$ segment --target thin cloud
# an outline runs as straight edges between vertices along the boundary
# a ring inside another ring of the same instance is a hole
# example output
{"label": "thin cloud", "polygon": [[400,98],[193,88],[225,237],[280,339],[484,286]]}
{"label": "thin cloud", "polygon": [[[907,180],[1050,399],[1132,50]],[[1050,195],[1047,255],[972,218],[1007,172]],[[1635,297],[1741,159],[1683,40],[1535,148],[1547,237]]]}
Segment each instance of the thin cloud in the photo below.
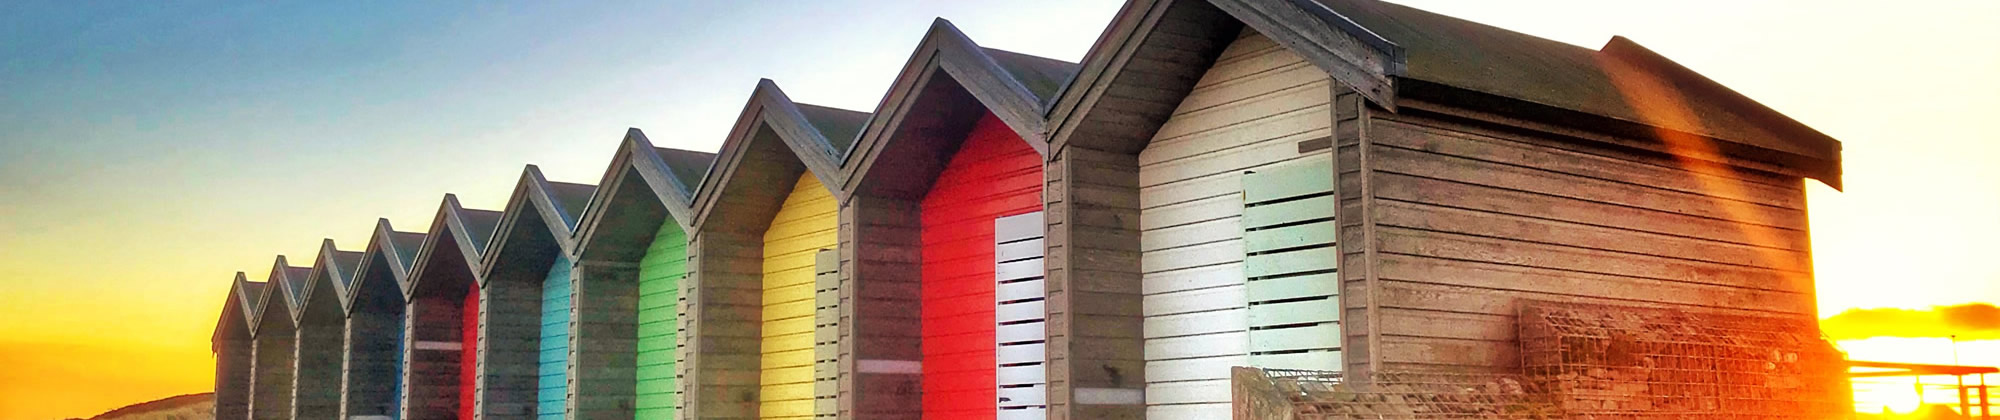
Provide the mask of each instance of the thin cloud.
{"label": "thin cloud", "polygon": [[1965,340],[2000,339],[2000,307],[1984,303],[1971,303],[1962,305],[1936,306],[1926,309],[1877,308],[1848,310],[1821,321],[1822,330],[1833,339],[1861,339],[1879,337],[1945,337],[1955,335]]}

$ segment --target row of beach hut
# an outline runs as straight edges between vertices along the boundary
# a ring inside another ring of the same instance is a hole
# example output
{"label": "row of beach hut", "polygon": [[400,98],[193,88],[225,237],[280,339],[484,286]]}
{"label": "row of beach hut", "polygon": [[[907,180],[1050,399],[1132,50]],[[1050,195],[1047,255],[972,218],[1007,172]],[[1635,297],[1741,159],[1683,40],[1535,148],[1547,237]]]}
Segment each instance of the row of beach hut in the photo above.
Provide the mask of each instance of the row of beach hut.
{"label": "row of beach hut", "polygon": [[629,130],[597,185],[551,182],[529,165],[504,209],[469,209],[447,194],[425,232],[401,231],[383,219],[357,251],[326,241],[311,259],[278,259],[261,281],[237,273],[213,334],[218,419],[668,419],[672,418],[1213,419],[1230,415],[1230,366],[1340,371],[1356,377],[1391,371],[1496,372],[1518,366],[1513,312],[1523,299],[1610,303],[1816,319],[1804,192],[1806,178],[1839,186],[1839,142],[1621,37],[1598,49],[1582,48],[1375,0],[1130,0],[1079,64],[980,47],[943,20],[935,22],[873,113],[796,103],[768,79],[757,84],[719,152],[658,148],[638,129]]}

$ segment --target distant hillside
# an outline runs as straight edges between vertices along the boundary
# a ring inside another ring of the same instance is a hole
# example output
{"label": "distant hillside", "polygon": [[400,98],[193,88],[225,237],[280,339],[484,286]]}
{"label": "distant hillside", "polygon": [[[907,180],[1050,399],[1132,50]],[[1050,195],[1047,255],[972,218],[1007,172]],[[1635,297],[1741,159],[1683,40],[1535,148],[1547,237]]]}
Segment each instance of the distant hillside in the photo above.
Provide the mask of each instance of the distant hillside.
{"label": "distant hillside", "polygon": [[214,396],[211,392],[176,396],[153,401],[135,404],[109,411],[88,420],[190,420],[214,418]]}

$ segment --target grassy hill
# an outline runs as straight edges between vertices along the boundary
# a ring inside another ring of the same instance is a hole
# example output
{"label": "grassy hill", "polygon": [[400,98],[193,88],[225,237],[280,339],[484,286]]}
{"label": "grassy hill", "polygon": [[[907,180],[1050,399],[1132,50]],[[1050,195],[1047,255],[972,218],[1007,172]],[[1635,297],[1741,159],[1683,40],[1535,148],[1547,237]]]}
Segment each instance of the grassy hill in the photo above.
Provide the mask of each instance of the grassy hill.
{"label": "grassy hill", "polygon": [[214,418],[214,397],[212,393],[202,393],[176,396],[163,399],[135,404],[109,411],[91,418],[88,420],[190,420]]}

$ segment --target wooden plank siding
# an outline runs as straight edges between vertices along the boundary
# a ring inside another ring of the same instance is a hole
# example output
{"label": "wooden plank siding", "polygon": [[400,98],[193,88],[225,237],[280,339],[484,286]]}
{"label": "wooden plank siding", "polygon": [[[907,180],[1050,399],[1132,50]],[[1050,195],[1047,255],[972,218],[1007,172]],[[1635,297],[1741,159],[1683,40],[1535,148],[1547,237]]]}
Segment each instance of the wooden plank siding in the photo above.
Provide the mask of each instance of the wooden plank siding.
{"label": "wooden plank siding", "polygon": [[543,291],[539,279],[508,278],[500,281],[490,281],[479,290],[483,303],[478,314],[482,319],[478,325],[480,329],[475,345],[479,347],[479,382],[477,410],[482,419],[534,419],[539,415],[540,369]]}
{"label": "wooden plank siding", "polygon": [[[250,381],[249,417],[254,420],[287,420],[291,418],[291,408],[296,338],[287,325],[283,328],[266,324],[254,339],[251,354],[254,369]],[[266,302],[267,305],[283,305],[276,302]],[[275,318],[266,318],[266,322],[276,322]]]}
{"label": "wooden plank siding", "polygon": [[1042,420],[1047,418],[1046,295],[1044,244],[1046,238],[1044,212],[1037,211],[995,218],[992,223],[993,261],[992,279],[995,285],[993,294],[995,331],[995,384],[998,413],[995,417],[1001,420]]}
{"label": "wooden plank siding", "polygon": [[680,397],[676,376],[677,362],[676,344],[680,335],[679,306],[682,302],[680,288],[687,275],[687,239],[680,226],[670,220],[661,224],[638,266],[637,330],[634,415],[638,419],[677,419]]}
{"label": "wooden plank siding", "polygon": [[[248,407],[250,396],[252,367],[252,340],[246,338],[216,339],[214,343],[216,360],[214,385],[215,399],[215,418],[219,420],[245,420],[249,418]],[[223,321],[241,323],[241,317],[236,313],[225,309],[224,316],[236,316],[236,320]]]}
{"label": "wooden plank siding", "polygon": [[834,249],[821,249],[814,254],[814,271],[813,390],[813,418],[837,418],[839,413],[839,384],[840,300],[839,254]]}
{"label": "wooden plank siding", "polygon": [[344,349],[341,375],[341,394],[340,419],[355,416],[383,416],[392,417],[400,415],[397,404],[402,387],[400,383],[401,353],[403,348],[402,333],[402,309],[400,304],[391,308],[384,302],[366,302],[346,318],[340,348]]}
{"label": "wooden plank siding", "polygon": [[840,322],[849,326],[839,341],[841,411],[843,418],[895,419],[918,419],[922,410],[921,356],[921,232],[916,223],[922,219],[919,201],[856,194],[841,212],[840,233],[841,283]]}
{"label": "wooden plank siding", "polygon": [[1622,148],[1461,117],[1440,105],[1422,105],[1393,114],[1365,106],[1358,98],[1343,98],[1342,110],[1366,117],[1340,122],[1342,207],[1344,260],[1370,266],[1368,274],[1348,273],[1350,294],[1347,312],[1367,322],[1372,331],[1349,329],[1350,340],[1365,340],[1357,354],[1377,369],[1477,371],[1512,369],[1518,364],[1514,317],[1519,299],[1631,304],[1814,319],[1815,311],[1802,178],[1678,159],[1664,154]]}
{"label": "wooden plank siding", "polygon": [[464,292],[455,293],[441,291],[434,295],[418,296],[408,300],[404,327],[406,347],[403,375],[404,390],[400,407],[403,419],[418,420],[453,419],[459,417],[461,368],[463,331]]}
{"label": "wooden plank siding", "polygon": [[458,350],[459,356],[457,371],[457,411],[459,419],[475,418],[475,410],[478,405],[479,364],[477,343],[479,339],[480,309],[480,294],[475,284],[472,290],[465,292],[458,315]]}
{"label": "wooden plank siding", "polygon": [[1330,137],[1330,78],[1297,55],[1254,31],[1244,30],[1244,35],[1227,47],[1139,155],[1140,242],[1144,297],[1148,419],[1222,418],[1229,415],[1228,366],[1249,365],[1243,230],[1243,171],[1289,164],[1310,156],[1326,156],[1325,149],[1302,152],[1301,144]]}
{"label": "wooden plank siding", "polygon": [[1060,149],[1045,168],[1046,278],[1049,419],[1135,419],[1144,417],[1143,397],[1145,382],[1139,227],[1138,161],[1134,155],[1071,146]]}
{"label": "wooden plank siding", "polygon": [[810,171],[800,176],[763,237],[762,284],[762,335],[760,343],[759,417],[767,419],[796,419],[811,418],[813,410],[813,311],[814,258],[818,251],[837,247],[838,206],[829,190]]}
{"label": "wooden plank siding", "polygon": [[570,343],[572,288],[571,280],[572,262],[563,256],[557,256],[540,285],[541,292],[539,310],[540,326],[538,340],[536,418],[543,420],[559,420],[565,416],[569,382],[568,372],[571,353]]}
{"label": "wooden plank siding", "polygon": [[[637,355],[639,299],[639,264],[626,262],[585,260],[576,262],[569,271],[571,295],[567,340],[569,351],[565,368],[566,384],[564,402],[565,419],[634,419],[636,413]],[[671,360],[673,350],[669,346],[664,353]],[[673,400],[667,400],[667,407],[671,410]]]}
{"label": "wooden plank siding", "polygon": [[[324,419],[338,416],[340,409],[341,393],[342,347],[345,325],[339,318],[313,319],[309,317],[300,323],[295,331],[293,397],[291,419]],[[331,298],[330,293],[321,297]]]}
{"label": "wooden plank siding", "polygon": [[951,156],[921,202],[921,225],[923,416],[927,418],[993,419],[995,414],[994,231],[993,219],[1037,211],[1041,208],[1041,157],[1000,120],[990,113],[979,119],[956,152]]}

